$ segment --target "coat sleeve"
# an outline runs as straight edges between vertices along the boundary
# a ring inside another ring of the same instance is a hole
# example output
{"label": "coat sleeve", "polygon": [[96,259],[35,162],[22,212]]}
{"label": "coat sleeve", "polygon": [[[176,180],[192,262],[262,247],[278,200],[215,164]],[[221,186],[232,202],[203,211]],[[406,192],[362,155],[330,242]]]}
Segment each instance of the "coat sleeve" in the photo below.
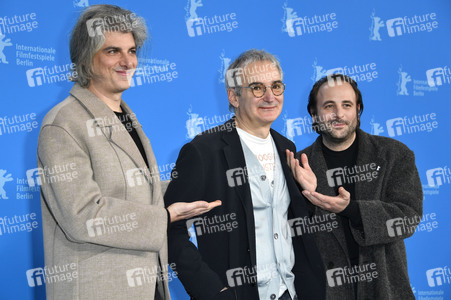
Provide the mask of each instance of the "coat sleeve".
{"label": "coat sleeve", "polygon": [[[189,241],[188,222],[185,220],[176,222],[171,224],[168,234],[168,246],[169,262],[175,263],[179,278],[183,284],[188,294],[195,299],[224,299],[229,293],[221,293],[220,298],[218,294],[227,284],[223,283],[218,275],[203,261],[200,253],[194,244]],[[187,143],[181,150],[172,174],[172,180],[168,187],[164,198],[166,207],[176,202],[190,202],[202,200],[204,190],[208,180],[208,175],[205,170],[207,164],[213,163],[205,160],[206,158],[201,156],[200,151],[191,143]]]}
{"label": "coat sleeve", "polygon": [[[46,125],[41,130],[38,143],[38,164],[41,169],[40,176],[42,184],[41,191],[44,201],[58,225],[70,241],[80,243],[91,243],[111,247],[131,250],[152,251],[156,252],[160,250],[166,241],[167,219],[167,214],[163,205],[151,205],[103,195],[101,190],[95,179],[99,174],[94,174],[91,164],[91,159],[88,152],[64,128],[53,125]],[[68,165],[74,166],[72,180],[51,180],[50,176],[45,176],[47,170],[56,170]],[[118,224],[127,224],[127,228],[111,227],[113,234],[95,234],[95,226],[101,226],[112,220]],[[121,177],[125,174],[116,174]]]}
{"label": "coat sleeve", "polygon": [[403,145],[403,150],[398,152],[398,155],[391,157],[391,167],[386,173],[383,183],[381,199],[367,200],[357,200],[363,226],[363,230],[350,226],[357,243],[362,246],[367,246],[392,243],[412,236],[421,219],[422,214],[423,198],[422,187],[417,169],[415,163],[414,153]]}

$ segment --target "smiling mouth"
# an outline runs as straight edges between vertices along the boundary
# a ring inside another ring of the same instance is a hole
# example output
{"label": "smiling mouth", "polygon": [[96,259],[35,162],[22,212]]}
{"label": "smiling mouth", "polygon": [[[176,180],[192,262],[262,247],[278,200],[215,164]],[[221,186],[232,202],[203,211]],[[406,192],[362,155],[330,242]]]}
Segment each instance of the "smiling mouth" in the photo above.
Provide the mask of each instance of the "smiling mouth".
{"label": "smiling mouth", "polygon": [[334,127],[343,127],[348,124],[346,122],[338,121],[333,121],[329,123],[331,124],[329,125],[332,125]]}
{"label": "smiling mouth", "polygon": [[120,76],[126,77],[128,77],[126,78],[131,77],[132,73],[132,70],[115,70]]}

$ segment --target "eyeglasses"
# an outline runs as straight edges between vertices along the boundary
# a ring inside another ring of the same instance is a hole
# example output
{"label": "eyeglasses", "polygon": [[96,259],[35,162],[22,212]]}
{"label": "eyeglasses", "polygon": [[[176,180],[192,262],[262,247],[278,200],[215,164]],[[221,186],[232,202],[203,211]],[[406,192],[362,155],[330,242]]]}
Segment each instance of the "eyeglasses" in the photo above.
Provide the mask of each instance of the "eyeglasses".
{"label": "eyeglasses", "polygon": [[264,96],[266,92],[268,86],[269,87],[274,95],[275,96],[279,96],[283,94],[285,89],[285,84],[281,82],[275,82],[271,85],[267,86],[261,83],[253,83],[251,84],[247,87],[242,87],[251,89],[252,92],[255,97],[260,98]]}

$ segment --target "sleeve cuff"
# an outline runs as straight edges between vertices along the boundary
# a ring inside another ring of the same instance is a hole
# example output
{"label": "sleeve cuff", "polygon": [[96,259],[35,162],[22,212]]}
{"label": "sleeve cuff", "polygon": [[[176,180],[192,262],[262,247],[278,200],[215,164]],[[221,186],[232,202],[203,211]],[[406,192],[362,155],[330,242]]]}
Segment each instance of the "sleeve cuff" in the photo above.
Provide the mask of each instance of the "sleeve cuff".
{"label": "sleeve cuff", "polygon": [[358,203],[354,200],[351,200],[349,204],[342,212],[338,213],[339,215],[344,217],[349,218],[353,227],[358,228],[362,228],[363,226],[362,220],[360,212]]}
{"label": "sleeve cuff", "polygon": [[166,207],[165,209],[167,213],[167,230],[169,230],[171,222],[170,219],[170,214],[168,209]]}

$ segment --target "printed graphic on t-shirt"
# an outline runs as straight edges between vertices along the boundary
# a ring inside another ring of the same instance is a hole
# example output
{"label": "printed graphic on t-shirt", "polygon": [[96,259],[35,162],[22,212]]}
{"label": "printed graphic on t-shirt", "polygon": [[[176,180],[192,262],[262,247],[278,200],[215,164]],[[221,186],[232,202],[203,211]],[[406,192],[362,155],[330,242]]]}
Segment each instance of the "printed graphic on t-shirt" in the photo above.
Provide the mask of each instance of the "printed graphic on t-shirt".
{"label": "printed graphic on t-shirt", "polygon": [[265,172],[272,171],[274,171],[275,167],[275,162],[274,164],[275,156],[273,152],[269,152],[271,153],[260,153],[255,155],[256,157],[259,161],[263,168]]}

